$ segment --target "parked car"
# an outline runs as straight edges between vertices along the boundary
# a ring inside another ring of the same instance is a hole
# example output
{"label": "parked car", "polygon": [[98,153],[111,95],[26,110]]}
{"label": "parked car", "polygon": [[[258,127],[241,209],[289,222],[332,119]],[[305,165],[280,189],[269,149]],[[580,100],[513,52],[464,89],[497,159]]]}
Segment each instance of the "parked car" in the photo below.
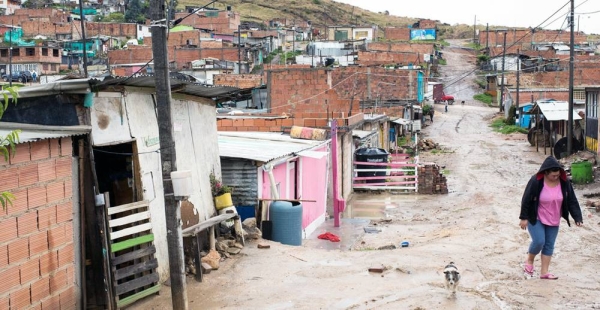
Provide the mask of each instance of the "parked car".
{"label": "parked car", "polygon": [[12,79],[11,78],[8,73],[3,74],[1,77],[3,81],[8,82],[10,78],[13,81],[17,81],[23,83],[25,83],[33,80],[33,78],[30,72],[28,71],[13,71],[12,73],[11,71]]}

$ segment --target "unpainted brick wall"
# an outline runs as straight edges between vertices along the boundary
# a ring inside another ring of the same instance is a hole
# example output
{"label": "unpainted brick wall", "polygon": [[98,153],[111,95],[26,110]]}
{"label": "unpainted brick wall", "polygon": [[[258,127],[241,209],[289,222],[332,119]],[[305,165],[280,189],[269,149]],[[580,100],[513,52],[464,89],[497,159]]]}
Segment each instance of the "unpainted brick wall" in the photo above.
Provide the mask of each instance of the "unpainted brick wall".
{"label": "unpainted brick wall", "polygon": [[[406,70],[389,70],[382,68],[344,67],[331,70],[322,68],[310,69],[288,69],[272,70],[267,74],[272,76],[265,83],[269,83],[271,110],[273,114],[287,114],[313,112],[340,112],[345,114],[360,112],[360,100],[364,99],[369,97],[369,88],[371,99],[380,96],[384,99],[394,98],[399,99],[416,98],[417,74]],[[371,87],[366,87],[369,82]]]}
{"label": "unpainted brick wall", "polygon": [[384,38],[388,40],[395,40],[406,41],[410,40],[410,29],[406,27],[402,28],[388,27],[384,29]]}
{"label": "unpainted brick wall", "polygon": [[[175,61],[178,69],[189,67],[192,61],[210,57],[224,60],[238,62],[238,48],[179,48],[172,46],[168,46],[169,61]],[[148,62],[152,57],[152,48],[149,46],[139,46],[125,50],[112,50],[108,51],[108,57],[111,64],[119,64],[142,63]]]}
{"label": "unpainted brick wall", "polygon": [[74,274],[74,256],[72,207],[72,142],[70,138],[62,138],[18,144],[15,153],[7,163],[2,156],[0,160],[0,192],[9,191],[15,196],[13,203],[0,212],[0,309],[75,309]]}
{"label": "unpainted brick wall", "polygon": [[[521,30],[511,29],[507,32],[506,41],[507,46],[513,45],[514,42],[521,42],[525,47],[529,47],[531,43],[550,42],[570,42],[570,35],[569,31],[547,30],[538,30],[533,34],[528,30]],[[489,31],[489,35],[484,29],[479,31],[479,41],[481,46],[486,46],[486,38],[488,46],[494,46],[503,45],[504,37],[503,32],[499,31]],[[580,43],[588,41],[586,35],[581,32],[577,32],[574,34],[575,38],[575,43]]]}
{"label": "unpainted brick wall", "polygon": [[228,74],[219,74],[213,76],[214,86],[229,86],[233,87],[242,88],[242,89],[259,87],[262,85],[262,75],[250,74],[234,74],[236,75]]}
{"label": "unpainted brick wall", "polygon": [[423,54],[416,52],[365,52],[359,51],[357,64],[364,66],[382,65],[389,64],[396,64],[407,65],[410,63],[417,65],[425,61],[423,59]]}

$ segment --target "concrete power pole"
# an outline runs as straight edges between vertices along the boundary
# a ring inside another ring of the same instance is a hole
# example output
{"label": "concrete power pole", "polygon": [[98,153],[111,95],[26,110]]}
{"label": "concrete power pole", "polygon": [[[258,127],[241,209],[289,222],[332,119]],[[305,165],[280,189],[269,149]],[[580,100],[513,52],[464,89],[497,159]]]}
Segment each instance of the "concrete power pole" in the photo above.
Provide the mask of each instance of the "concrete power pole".
{"label": "concrete power pole", "polygon": [[167,31],[168,27],[166,20],[166,1],[150,0],[150,6],[152,22],[151,29],[154,70],[156,89],[157,115],[158,120],[161,162],[164,193],[167,238],[172,300],[172,308],[176,310],[187,310],[188,306],[183,251],[183,241],[181,231],[181,225],[179,205],[175,199],[170,173],[177,170],[171,111],[171,94],[168,65]]}
{"label": "concrete power pole", "polygon": [[506,44],[506,38],[508,29],[507,31],[504,31],[503,44],[502,62],[501,87],[501,94],[500,98],[499,111],[502,112],[504,111],[504,101],[503,101],[505,82],[504,84],[505,64]]}
{"label": "concrete power pole", "polygon": [[572,148],[573,144],[572,140],[573,134],[573,122],[574,94],[573,96],[574,88],[574,7],[574,0],[571,0],[571,9],[569,21],[570,21],[570,45],[569,78],[569,93],[568,112],[567,141],[567,156],[572,154]]}

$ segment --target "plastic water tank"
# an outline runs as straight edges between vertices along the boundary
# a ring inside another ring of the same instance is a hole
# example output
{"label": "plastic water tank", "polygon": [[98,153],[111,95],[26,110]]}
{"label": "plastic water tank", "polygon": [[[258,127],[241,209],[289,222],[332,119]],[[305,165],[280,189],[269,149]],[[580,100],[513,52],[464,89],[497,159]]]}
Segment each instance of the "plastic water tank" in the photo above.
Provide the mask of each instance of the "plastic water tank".
{"label": "plastic water tank", "polygon": [[298,246],[302,245],[302,206],[300,202],[276,201],[271,203],[269,210],[269,214],[272,225],[272,240],[284,244]]}
{"label": "plastic water tank", "polygon": [[[356,161],[362,162],[383,163],[388,163],[389,153],[383,149],[379,148],[371,147],[366,148],[361,148],[355,151],[355,157]],[[357,174],[358,177],[365,177],[386,176],[386,170],[374,172],[372,171],[366,172],[362,171]],[[370,165],[360,164],[362,165],[357,165],[356,169],[385,169],[385,166]],[[366,183],[383,183],[385,180],[367,180]]]}

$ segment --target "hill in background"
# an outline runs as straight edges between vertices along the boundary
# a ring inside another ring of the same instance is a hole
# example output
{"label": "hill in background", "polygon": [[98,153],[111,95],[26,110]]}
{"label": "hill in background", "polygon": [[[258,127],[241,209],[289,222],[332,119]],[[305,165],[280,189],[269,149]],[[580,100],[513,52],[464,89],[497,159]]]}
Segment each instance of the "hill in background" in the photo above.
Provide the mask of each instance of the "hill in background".
{"label": "hill in background", "polygon": [[[381,28],[388,27],[407,27],[421,19],[389,15],[383,6],[381,12],[373,12],[350,5],[329,0],[223,0],[210,6],[219,9],[226,9],[227,4],[232,6],[232,10],[241,14],[241,21],[262,23],[277,18],[295,19],[308,21],[312,22],[313,27],[322,28],[333,25],[376,25]],[[441,38],[473,38],[473,25],[450,25],[439,22],[438,27]],[[191,0],[179,0],[179,6],[180,10],[186,6],[197,6],[199,2]],[[424,15],[422,19],[427,19]]]}

